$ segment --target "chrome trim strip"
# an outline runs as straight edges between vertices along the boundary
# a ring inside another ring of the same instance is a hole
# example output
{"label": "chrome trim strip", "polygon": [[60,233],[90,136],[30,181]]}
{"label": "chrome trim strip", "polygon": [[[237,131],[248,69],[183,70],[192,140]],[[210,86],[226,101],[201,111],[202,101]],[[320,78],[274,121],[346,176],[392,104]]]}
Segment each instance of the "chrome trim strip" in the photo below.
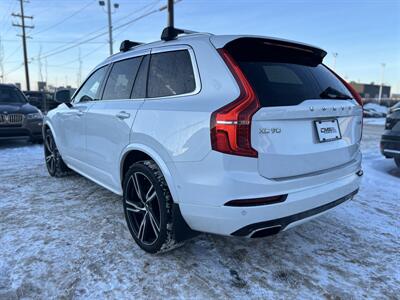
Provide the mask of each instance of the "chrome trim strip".
{"label": "chrome trim strip", "polygon": [[386,153],[396,154],[400,154],[400,151],[398,150],[396,150],[384,149],[383,152]]}

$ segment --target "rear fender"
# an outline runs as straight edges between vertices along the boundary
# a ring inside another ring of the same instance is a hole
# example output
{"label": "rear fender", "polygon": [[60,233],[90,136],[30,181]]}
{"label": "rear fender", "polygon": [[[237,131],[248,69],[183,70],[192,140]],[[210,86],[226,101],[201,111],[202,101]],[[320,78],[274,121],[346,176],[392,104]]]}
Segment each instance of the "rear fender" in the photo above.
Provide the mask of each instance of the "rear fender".
{"label": "rear fender", "polygon": [[124,160],[129,152],[134,150],[143,152],[152,158],[158,166],[164,176],[168,186],[171,194],[175,203],[179,203],[179,199],[177,191],[176,192],[175,182],[173,178],[173,174],[170,169],[167,165],[162,157],[154,150],[150,147],[146,145],[137,143],[134,143],[127,146],[123,151],[120,158],[120,173],[121,191],[122,189],[122,181],[123,175],[122,173]]}

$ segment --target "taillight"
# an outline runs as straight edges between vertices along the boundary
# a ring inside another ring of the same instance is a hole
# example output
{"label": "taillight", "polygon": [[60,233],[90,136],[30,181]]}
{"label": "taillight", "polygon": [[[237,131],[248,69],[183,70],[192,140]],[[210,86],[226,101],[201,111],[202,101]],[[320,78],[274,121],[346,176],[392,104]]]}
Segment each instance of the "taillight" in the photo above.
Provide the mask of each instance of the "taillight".
{"label": "taillight", "polygon": [[258,157],[258,152],[251,147],[251,121],[253,114],[261,107],[256,94],[237,63],[227,51],[223,49],[219,49],[218,51],[235,78],[240,89],[240,94],[237,99],[212,113],[211,120],[211,142],[213,150],[229,154],[252,157]]}

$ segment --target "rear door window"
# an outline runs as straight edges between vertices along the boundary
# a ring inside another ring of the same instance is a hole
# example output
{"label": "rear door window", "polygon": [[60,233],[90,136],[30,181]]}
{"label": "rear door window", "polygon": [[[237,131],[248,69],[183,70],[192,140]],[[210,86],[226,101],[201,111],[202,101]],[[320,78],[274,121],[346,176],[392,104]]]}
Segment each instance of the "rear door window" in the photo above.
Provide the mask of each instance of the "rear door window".
{"label": "rear door window", "polygon": [[152,54],[151,56],[149,70],[147,95],[149,98],[171,96],[185,94],[195,91],[195,79],[191,60],[189,52],[186,50],[177,50],[179,51],[174,51]]}
{"label": "rear door window", "polygon": [[109,76],[106,83],[103,95],[103,100],[116,99],[129,99],[131,92],[140,64],[142,60],[142,57],[136,57],[134,58],[128,59],[114,63]]}

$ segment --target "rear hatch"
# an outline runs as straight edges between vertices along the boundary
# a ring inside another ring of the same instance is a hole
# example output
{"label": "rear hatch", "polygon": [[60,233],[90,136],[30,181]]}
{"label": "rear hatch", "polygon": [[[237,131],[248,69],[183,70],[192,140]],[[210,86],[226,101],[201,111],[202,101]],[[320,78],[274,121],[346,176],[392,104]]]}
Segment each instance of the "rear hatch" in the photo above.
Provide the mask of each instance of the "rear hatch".
{"label": "rear hatch", "polygon": [[352,93],[335,74],[322,64],[322,60],[326,53],[322,50],[305,45],[288,42],[256,38],[240,38],[228,42],[224,47],[235,59],[256,93],[261,107],[253,116],[251,128],[251,145],[258,153],[258,159],[259,171],[262,176],[273,179],[288,179],[294,177],[314,174],[347,164],[355,160],[359,153],[359,145],[362,129],[362,108],[353,97]]}

